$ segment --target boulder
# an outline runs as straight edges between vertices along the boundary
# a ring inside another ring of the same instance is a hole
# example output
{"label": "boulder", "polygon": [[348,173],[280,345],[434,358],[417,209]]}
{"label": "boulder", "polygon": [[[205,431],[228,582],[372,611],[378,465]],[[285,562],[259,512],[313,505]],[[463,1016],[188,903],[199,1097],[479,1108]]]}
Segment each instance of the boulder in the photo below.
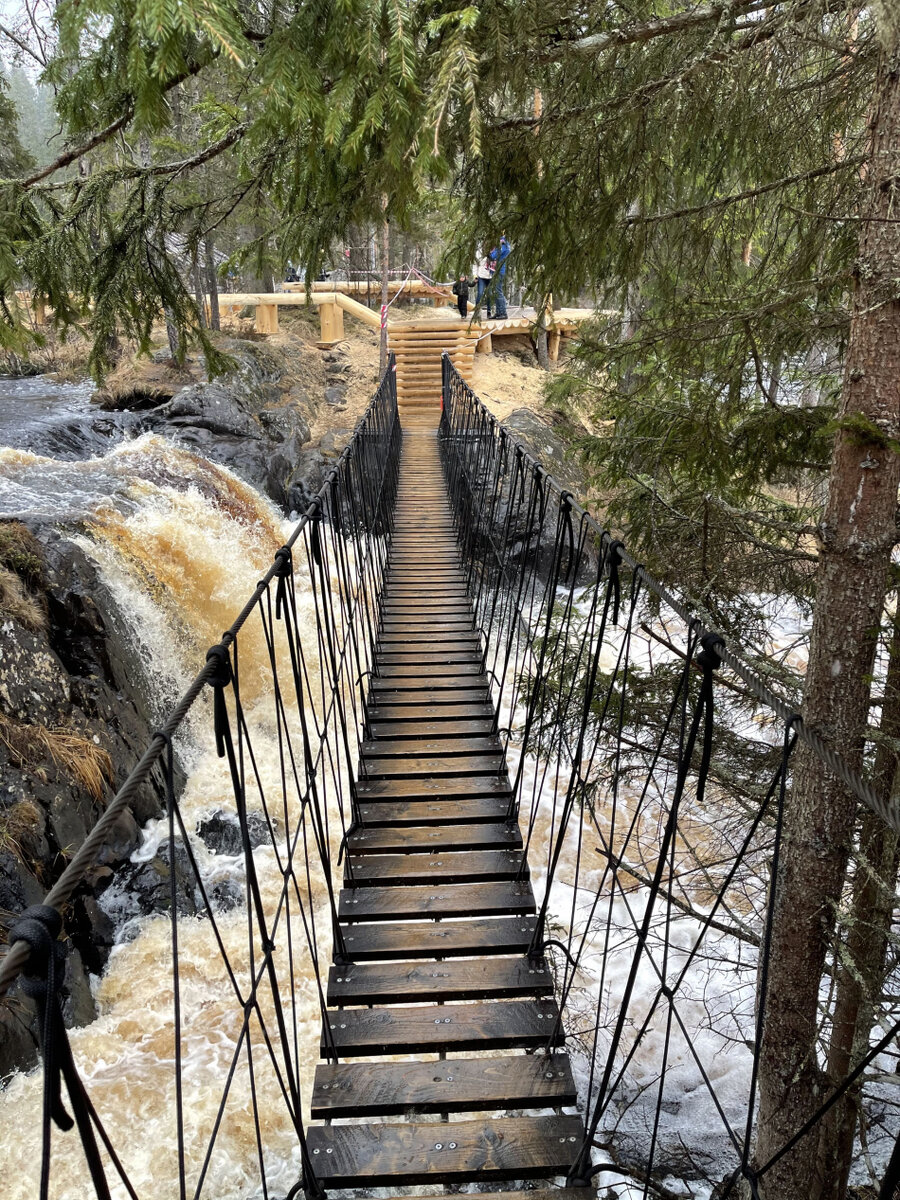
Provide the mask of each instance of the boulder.
{"label": "boulder", "polygon": [[[236,856],[242,853],[242,844],[240,826],[236,815],[217,809],[211,816],[197,823],[196,832],[207,848],[217,855]],[[268,826],[262,814],[252,811],[247,814],[248,833],[251,847],[255,848],[270,841]]]}
{"label": "boulder", "polygon": [[524,407],[515,410],[502,421],[502,425],[510,431],[563,487],[573,492],[576,498],[583,495],[585,488],[585,480],[582,472],[569,454],[567,445],[548,421],[531,410]]}

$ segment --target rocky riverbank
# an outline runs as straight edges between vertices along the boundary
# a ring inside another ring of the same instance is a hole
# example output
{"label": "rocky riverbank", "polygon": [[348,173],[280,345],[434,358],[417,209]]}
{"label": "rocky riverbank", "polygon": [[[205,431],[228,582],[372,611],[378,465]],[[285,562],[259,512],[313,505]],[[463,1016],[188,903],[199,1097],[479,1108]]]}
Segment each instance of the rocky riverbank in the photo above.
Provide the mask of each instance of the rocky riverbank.
{"label": "rocky riverbank", "polygon": [[[0,459],[6,468],[6,510],[18,519],[0,518],[0,944],[15,913],[41,900],[144,750],[159,719],[159,697],[152,695],[139,640],[91,552],[91,538],[106,537],[132,558],[142,547],[123,543],[119,524],[149,487],[198,488],[220,509],[231,510],[235,530],[267,523],[247,490],[230,495],[222,480],[208,480],[201,461],[221,463],[288,513],[304,510],[348,439],[372,382],[360,379],[354,357],[338,348],[324,353],[293,336],[274,346],[249,339],[222,338],[221,350],[232,359],[233,369],[211,381],[200,358],[178,367],[166,355],[121,367],[89,402],[88,395],[28,406],[29,395],[11,396],[6,426],[0,429]],[[65,985],[65,1014],[69,1024],[85,1024],[96,1015],[88,976],[102,972],[113,944],[133,918],[168,909],[170,870],[178,873],[178,910],[192,914],[200,908],[178,849],[170,865],[166,851],[146,862],[128,861],[140,842],[140,827],[164,811],[164,782],[156,770],[65,915],[69,941]],[[35,1062],[37,1040],[31,1003],[18,996],[0,1008],[0,1077]],[[127,491],[134,462],[108,467],[123,439],[158,435],[189,453],[148,453],[137,476],[137,499]],[[232,854],[234,820],[220,813],[196,831],[211,851]],[[277,527],[262,532],[267,554],[279,544]],[[139,563],[151,587],[163,564]],[[224,886],[211,899],[226,909],[235,899]],[[56,492],[73,481],[72,504]],[[20,473],[27,468],[36,478],[25,487]],[[224,545],[214,553],[227,555],[237,548]],[[92,469],[94,493],[84,484]]]}

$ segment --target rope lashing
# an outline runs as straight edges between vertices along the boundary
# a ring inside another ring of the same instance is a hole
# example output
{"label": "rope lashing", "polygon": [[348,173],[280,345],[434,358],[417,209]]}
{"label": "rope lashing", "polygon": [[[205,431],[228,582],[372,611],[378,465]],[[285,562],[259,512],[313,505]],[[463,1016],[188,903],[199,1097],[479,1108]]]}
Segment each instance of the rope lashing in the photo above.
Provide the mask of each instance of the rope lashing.
{"label": "rope lashing", "polygon": [[[39,1200],[48,1200],[49,1174],[52,1123],[65,1132],[77,1125],[98,1200],[110,1200],[110,1194],[99,1152],[92,1122],[92,1107],[76,1070],[63,1018],[60,993],[64,980],[66,945],[58,940],[62,929],[62,918],[55,909],[46,905],[35,905],[23,910],[9,932],[8,944],[25,943],[29,950],[27,966],[19,982],[25,994],[35,1001],[38,1012],[38,1025],[44,1072],[43,1091],[43,1138]],[[69,1115],[62,1103],[62,1083],[64,1079],[74,1117]]]}
{"label": "rope lashing", "polygon": [[214,728],[217,756],[222,759],[226,754],[226,738],[228,730],[228,717],[224,689],[232,684],[233,676],[228,645],[224,641],[208,649],[206,660],[214,664],[214,672],[207,681],[214,691]]}
{"label": "rope lashing", "polygon": [[276,619],[281,619],[283,609],[287,607],[287,582],[293,571],[293,557],[291,548],[285,544],[274,555],[274,572],[277,580],[275,613]]}
{"label": "rope lashing", "polygon": [[568,585],[575,563],[575,544],[572,520],[572,503],[574,499],[574,494],[568,491],[562,491],[560,499],[560,510],[562,515],[567,546],[567,564],[565,573],[561,575],[561,582]]}
{"label": "rope lashing", "polygon": [[612,592],[612,611],[611,615],[613,625],[618,626],[621,598],[621,591],[620,568],[623,562],[622,553],[624,549],[624,543],[620,540],[612,540],[608,542],[605,561]]}

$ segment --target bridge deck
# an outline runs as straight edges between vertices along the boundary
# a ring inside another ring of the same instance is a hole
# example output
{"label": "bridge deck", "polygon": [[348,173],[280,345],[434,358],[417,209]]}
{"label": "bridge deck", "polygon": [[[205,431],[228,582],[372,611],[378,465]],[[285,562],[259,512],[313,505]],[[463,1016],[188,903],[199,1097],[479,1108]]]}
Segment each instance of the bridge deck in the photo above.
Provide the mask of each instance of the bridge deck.
{"label": "bridge deck", "polygon": [[[349,861],[339,906],[349,962],[332,964],[327,987],[331,1039],[323,1029],[321,1056],[334,1044],[339,1060],[318,1066],[311,1106],[312,1118],[328,1122],[308,1129],[314,1168],[327,1188],[345,1188],[545,1179],[565,1177],[585,1133],[580,1117],[562,1113],[576,1103],[575,1085],[562,1041],[549,970],[525,955],[534,926],[535,902],[517,821],[508,817],[512,795],[442,475],[436,429],[419,426],[405,429],[393,545],[378,648],[379,675],[372,682],[360,771],[361,825],[348,840]],[[586,1200],[589,1192],[572,1190],[566,1196]]]}

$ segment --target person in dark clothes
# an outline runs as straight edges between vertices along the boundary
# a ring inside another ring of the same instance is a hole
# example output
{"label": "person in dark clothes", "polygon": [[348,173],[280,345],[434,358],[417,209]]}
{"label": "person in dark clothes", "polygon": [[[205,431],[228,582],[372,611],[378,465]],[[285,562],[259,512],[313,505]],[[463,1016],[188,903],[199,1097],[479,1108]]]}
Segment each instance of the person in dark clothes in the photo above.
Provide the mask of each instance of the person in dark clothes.
{"label": "person in dark clothes", "polygon": [[468,313],[469,282],[467,276],[463,275],[454,283],[452,289],[453,293],[457,298],[457,306],[461,317],[466,320]]}

